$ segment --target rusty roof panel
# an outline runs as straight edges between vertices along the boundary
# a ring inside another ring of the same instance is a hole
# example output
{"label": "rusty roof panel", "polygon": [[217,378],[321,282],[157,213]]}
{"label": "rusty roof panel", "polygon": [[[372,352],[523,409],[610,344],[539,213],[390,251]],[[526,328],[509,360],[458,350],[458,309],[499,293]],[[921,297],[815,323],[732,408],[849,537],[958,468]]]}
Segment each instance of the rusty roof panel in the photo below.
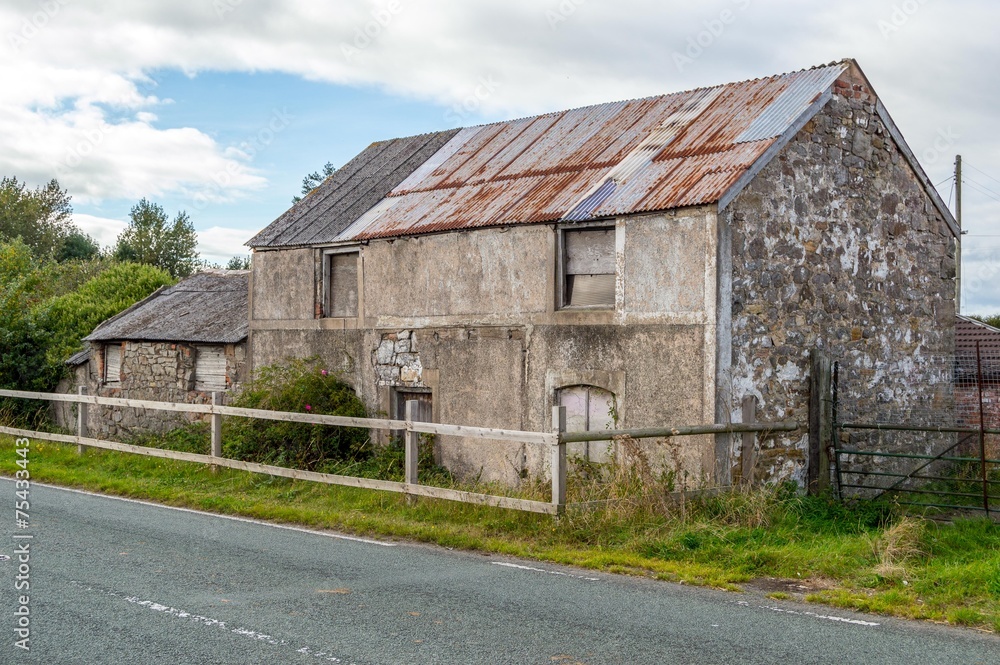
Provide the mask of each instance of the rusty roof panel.
{"label": "rusty roof panel", "polygon": [[788,85],[767,108],[757,114],[750,125],[735,141],[742,143],[779,136],[816,98],[834,82],[841,72],[838,68],[829,67],[802,71],[787,75]]}
{"label": "rusty roof panel", "polygon": [[733,146],[729,151],[655,161],[625,185],[593,212],[593,216],[599,217],[672,208],[707,203],[717,200],[770,145],[770,140]]}
{"label": "rusty roof panel", "polygon": [[[311,230],[301,228],[302,224],[284,217],[260,234],[273,245],[293,240],[319,243],[334,236],[338,242],[467,228],[558,220],[579,220],[716,202],[840,76],[849,65],[844,62],[799,72],[654,97],[605,104],[463,129],[397,144],[373,145],[363,163],[338,179],[336,191],[324,191],[324,198],[301,208],[328,208],[335,219],[325,222],[312,213],[300,216],[312,224]],[[369,191],[385,191],[381,200],[346,194],[363,175]],[[407,161],[399,170],[390,168],[394,159]]]}
{"label": "rusty roof panel", "polygon": [[546,178],[539,184],[523,199],[507,211],[508,223],[524,222],[531,223],[553,221],[563,218],[572,205],[590,188],[592,183],[606,170],[602,168],[566,173]]}

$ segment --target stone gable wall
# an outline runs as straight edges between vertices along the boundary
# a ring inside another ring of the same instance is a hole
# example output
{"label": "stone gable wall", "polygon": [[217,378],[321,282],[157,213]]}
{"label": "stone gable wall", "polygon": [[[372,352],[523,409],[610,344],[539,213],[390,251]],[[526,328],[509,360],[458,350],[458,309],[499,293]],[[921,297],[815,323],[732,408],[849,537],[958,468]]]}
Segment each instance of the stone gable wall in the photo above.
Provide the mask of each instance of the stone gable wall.
{"label": "stone gable wall", "polygon": [[[758,420],[794,420],[807,424],[810,349],[821,348],[841,363],[845,389],[858,393],[843,398],[905,402],[920,398],[920,386],[913,386],[902,373],[884,376],[877,371],[880,362],[954,353],[955,259],[953,235],[875,111],[875,98],[862,81],[847,74],[835,83],[835,96],[722,213],[732,232],[732,364],[729,375],[733,421],[740,421],[740,401],[751,394],[758,399]],[[770,439],[758,458],[757,477],[772,480],[792,479],[805,482],[807,434],[804,430]],[[733,468],[738,469],[737,452],[732,450]]]}

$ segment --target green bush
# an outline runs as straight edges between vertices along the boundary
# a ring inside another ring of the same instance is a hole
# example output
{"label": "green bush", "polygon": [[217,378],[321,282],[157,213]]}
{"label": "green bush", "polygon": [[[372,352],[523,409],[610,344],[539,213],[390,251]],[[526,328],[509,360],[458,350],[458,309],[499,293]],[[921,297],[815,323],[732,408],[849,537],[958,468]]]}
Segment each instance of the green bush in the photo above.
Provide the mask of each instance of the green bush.
{"label": "green bush", "polygon": [[[372,456],[372,447],[367,429],[326,426],[282,421],[238,418],[226,418],[224,429],[224,454],[231,458],[316,471],[334,462],[357,461]],[[262,367],[231,405],[246,408],[358,417],[367,417],[367,410],[352,389],[335,374],[322,369],[318,359],[310,358]]]}
{"label": "green bush", "polygon": [[50,364],[59,365],[70,355],[81,348],[81,339],[90,333],[97,325],[146,297],[162,286],[171,285],[174,281],[166,271],[149,265],[130,263],[122,263],[113,265],[84,283],[76,290],[54,298],[39,306],[35,317],[41,326],[49,332],[51,340],[46,354]]}

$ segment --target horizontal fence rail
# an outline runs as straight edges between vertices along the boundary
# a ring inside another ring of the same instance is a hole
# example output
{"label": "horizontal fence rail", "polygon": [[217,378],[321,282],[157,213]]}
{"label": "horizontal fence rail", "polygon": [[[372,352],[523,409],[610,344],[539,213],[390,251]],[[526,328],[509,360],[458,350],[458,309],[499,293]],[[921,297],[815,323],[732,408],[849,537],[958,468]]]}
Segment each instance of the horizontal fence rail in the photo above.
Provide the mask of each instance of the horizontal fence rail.
{"label": "horizontal fence rail", "polygon": [[[553,407],[553,432],[534,432],[425,422],[415,419],[420,402],[407,402],[407,420],[360,418],[232,407],[219,404],[218,393],[213,393],[213,404],[193,404],[75,394],[51,393],[0,389],[0,397],[80,404],[81,410],[76,435],[60,434],[0,426],[0,433],[78,445],[82,449],[88,447],[203,464],[307,481],[385,491],[554,515],[562,514],[568,505],[566,501],[566,444],[625,438],[641,439],[714,434],[765,433],[797,430],[801,426],[793,421],[772,423],[716,424],[677,427],[622,429],[585,432],[566,432],[565,407]],[[405,431],[405,482],[372,479],[302,470],[231,459],[221,456],[221,416],[238,417],[344,427]],[[527,443],[551,446],[552,452],[552,501],[548,502],[485,494],[418,484],[417,479],[417,436],[423,433],[477,439]],[[211,454],[207,455],[140,446],[86,437],[86,408],[92,405],[198,414],[211,416]]]}
{"label": "horizontal fence rail", "polygon": [[561,434],[560,441],[570,443],[603,441],[616,438],[625,437],[636,439],[649,438],[667,438],[677,436],[691,436],[707,434],[749,433],[770,432],[781,432],[796,431],[800,426],[795,420],[775,423],[731,424],[716,424],[695,426],[656,428],[647,428],[591,431],[581,432],[568,432]]}
{"label": "horizontal fence rail", "polygon": [[551,503],[490,495],[430,486],[315,472],[231,459],[223,457],[145,447],[72,435],[45,433],[0,426],[0,433],[66,443],[73,443],[90,447],[183,461],[188,461],[299,480],[402,493],[547,514],[556,514],[557,510]]}

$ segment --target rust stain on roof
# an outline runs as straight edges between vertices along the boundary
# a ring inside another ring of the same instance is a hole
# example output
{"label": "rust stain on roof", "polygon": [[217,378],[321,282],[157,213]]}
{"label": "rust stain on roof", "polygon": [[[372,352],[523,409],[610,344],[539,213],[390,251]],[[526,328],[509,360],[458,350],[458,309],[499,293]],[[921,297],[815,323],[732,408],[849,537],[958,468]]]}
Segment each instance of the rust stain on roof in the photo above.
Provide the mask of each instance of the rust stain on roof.
{"label": "rust stain on roof", "polygon": [[458,130],[428,156],[408,170],[384,196],[342,229],[333,240],[342,242],[470,228],[563,220],[579,221],[618,215],[657,211],[718,201],[835,81],[848,67],[847,61],[788,74],[636,100],[609,103]]}

